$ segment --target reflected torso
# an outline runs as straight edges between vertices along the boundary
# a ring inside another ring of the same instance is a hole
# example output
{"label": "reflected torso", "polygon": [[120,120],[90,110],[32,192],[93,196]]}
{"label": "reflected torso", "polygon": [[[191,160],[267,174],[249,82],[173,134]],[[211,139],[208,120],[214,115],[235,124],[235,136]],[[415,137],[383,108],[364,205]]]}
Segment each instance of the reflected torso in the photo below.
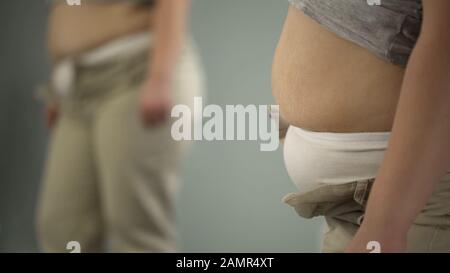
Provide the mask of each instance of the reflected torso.
{"label": "reflected torso", "polygon": [[274,59],[272,78],[274,96],[280,106],[281,113],[286,121],[295,126],[314,131],[331,132],[365,132],[390,131],[391,129],[404,73],[404,69],[380,59],[367,50],[335,35],[294,7],[290,8]]}
{"label": "reflected torso", "polygon": [[52,59],[55,62],[65,57],[78,54],[99,46],[109,41],[125,35],[150,29],[152,25],[153,14],[148,7],[139,6],[130,4],[89,5],[84,5],[80,7],[69,6],[62,4],[52,6],[49,23],[49,48]]}

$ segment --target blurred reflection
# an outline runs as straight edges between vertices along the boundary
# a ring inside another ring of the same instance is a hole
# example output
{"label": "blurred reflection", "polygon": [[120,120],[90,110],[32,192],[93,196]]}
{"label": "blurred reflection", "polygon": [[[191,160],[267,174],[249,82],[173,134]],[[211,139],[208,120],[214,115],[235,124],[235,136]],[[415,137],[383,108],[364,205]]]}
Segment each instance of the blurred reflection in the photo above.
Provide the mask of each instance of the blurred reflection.
{"label": "blurred reflection", "polygon": [[96,252],[108,250],[116,252],[175,252],[174,201],[178,166],[186,143],[173,141],[170,134],[170,110],[173,104],[192,104],[194,96],[201,95],[202,83],[200,69],[195,50],[185,32],[189,2],[184,0],[132,1],[85,1],[79,6],[70,6],[64,1],[52,1],[49,22],[49,50],[53,64],[53,72],[49,84],[39,92],[47,103],[46,119],[52,133],[38,211],[38,237],[43,250],[51,252],[65,252],[69,242],[79,242],[82,252]]}

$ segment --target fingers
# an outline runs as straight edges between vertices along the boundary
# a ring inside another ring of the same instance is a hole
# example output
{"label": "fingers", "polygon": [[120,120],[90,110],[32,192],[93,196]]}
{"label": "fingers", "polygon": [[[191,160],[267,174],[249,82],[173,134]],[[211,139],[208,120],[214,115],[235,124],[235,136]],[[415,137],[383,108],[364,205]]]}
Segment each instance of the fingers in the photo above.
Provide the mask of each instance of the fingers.
{"label": "fingers", "polygon": [[165,121],[169,118],[169,109],[167,105],[163,104],[160,102],[148,102],[141,106],[141,117],[144,124],[144,125],[149,126],[156,126]]}
{"label": "fingers", "polygon": [[58,110],[56,107],[49,107],[45,109],[45,112],[46,126],[48,129],[52,129],[57,121],[59,115]]}
{"label": "fingers", "polygon": [[144,126],[156,126],[166,121],[170,118],[171,100],[169,89],[166,85],[162,85],[158,82],[149,82],[144,84],[141,90],[139,100],[139,109],[141,118]]}

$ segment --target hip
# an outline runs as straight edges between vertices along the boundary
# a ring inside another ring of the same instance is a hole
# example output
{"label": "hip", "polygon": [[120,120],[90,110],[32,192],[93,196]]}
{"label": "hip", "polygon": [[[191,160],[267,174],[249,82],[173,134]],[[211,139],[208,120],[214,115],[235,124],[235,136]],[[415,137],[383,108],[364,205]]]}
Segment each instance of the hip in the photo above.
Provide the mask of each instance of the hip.
{"label": "hip", "polygon": [[[90,113],[95,110],[100,102],[123,92],[136,92],[148,76],[147,69],[152,57],[151,48],[153,44],[153,37],[151,33],[143,32],[114,40],[93,50],[71,57],[66,58],[55,64],[48,84],[40,92],[45,99],[60,106],[61,111],[80,112]],[[203,91],[203,72],[199,57],[193,40],[189,38],[183,48],[174,71],[174,82],[172,92],[174,103],[180,103],[191,100],[193,96],[200,95]]]}

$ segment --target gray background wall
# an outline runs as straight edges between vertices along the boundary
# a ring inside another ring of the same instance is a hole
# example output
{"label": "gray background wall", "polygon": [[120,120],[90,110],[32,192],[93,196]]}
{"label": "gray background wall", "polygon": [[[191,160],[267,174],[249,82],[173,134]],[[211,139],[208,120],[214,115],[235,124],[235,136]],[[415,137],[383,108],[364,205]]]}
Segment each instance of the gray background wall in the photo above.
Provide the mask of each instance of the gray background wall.
{"label": "gray background wall", "polygon": [[[318,237],[321,227],[319,220],[309,221],[298,218],[293,211],[280,201],[284,194],[295,190],[284,169],[281,152],[260,152],[258,142],[196,142],[182,169],[184,178],[178,202],[178,221],[181,247],[184,252],[245,252],[249,251],[266,252],[318,251]],[[48,72],[44,47],[46,11],[43,1],[7,0],[0,3],[0,61],[0,248],[1,252],[37,251],[33,226],[36,197],[45,150],[46,134],[40,115],[40,105],[33,100],[32,91],[36,83],[44,81]],[[221,104],[273,104],[270,88],[271,63],[273,54],[287,9],[287,0],[196,0],[193,7],[192,30],[201,51],[208,81],[208,103]]]}

